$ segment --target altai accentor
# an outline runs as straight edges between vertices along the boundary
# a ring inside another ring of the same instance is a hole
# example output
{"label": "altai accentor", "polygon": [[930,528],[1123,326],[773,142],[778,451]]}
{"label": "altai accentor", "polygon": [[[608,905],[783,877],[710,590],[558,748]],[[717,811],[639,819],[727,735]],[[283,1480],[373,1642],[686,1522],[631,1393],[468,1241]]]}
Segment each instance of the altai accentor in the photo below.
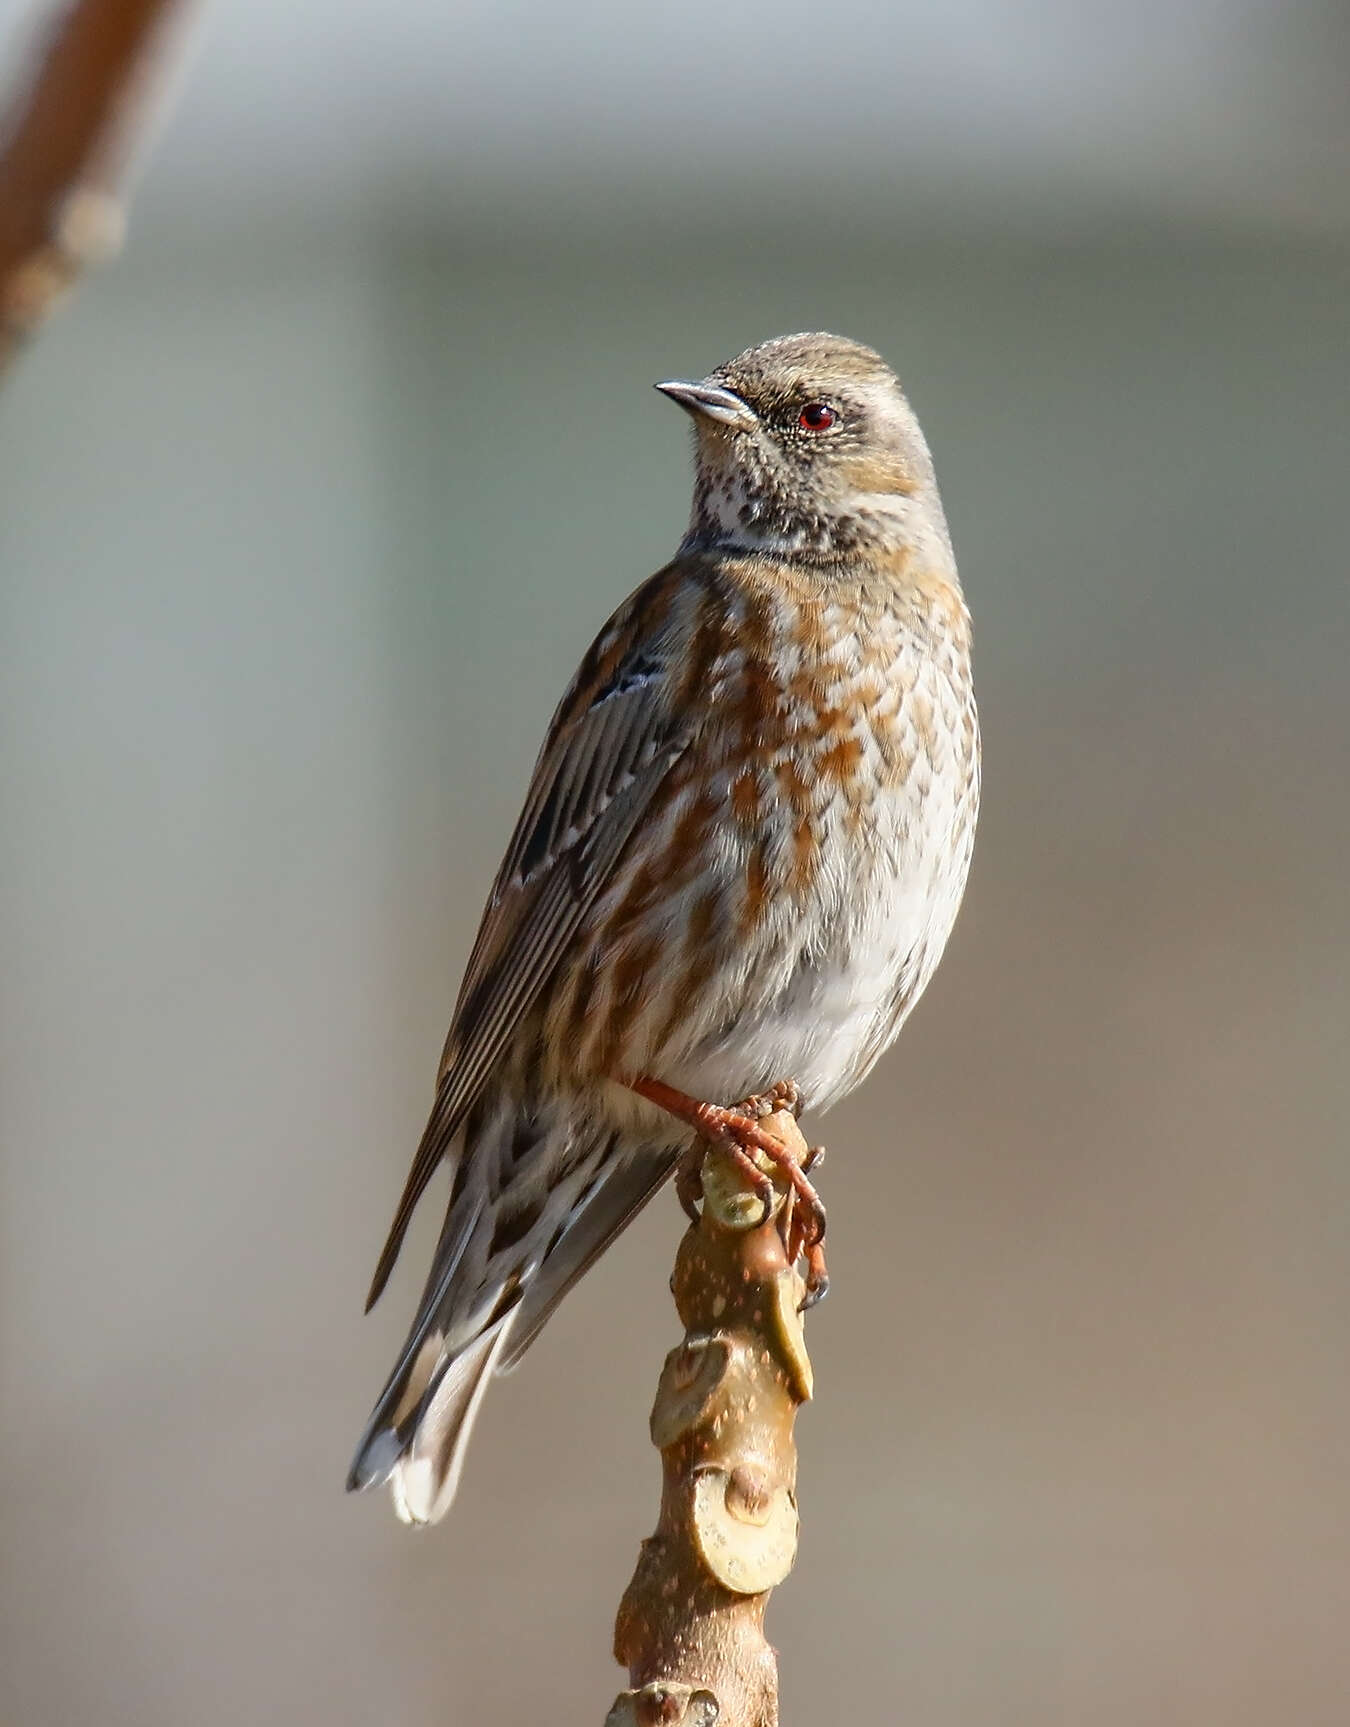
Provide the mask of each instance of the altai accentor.
{"label": "altai accentor", "polygon": [[[399,1515],[417,1523],[439,1519],[453,1497],[470,1428],[490,1376],[516,1362],[564,1294],[675,1169],[696,1130],[746,1151],[755,1147],[754,1110],[724,1107],[760,1093],[825,1108],[857,1085],[894,1039],[941,957],[966,883],[979,799],[979,742],[970,671],[970,629],[928,447],[893,373],[873,350],[827,334],[798,334],[752,348],[700,382],[657,385],[693,417],[697,471],[690,526],[675,558],[621,605],[594,641],[554,716],[467,966],[440,1069],[434,1106],[372,1284],[372,1303],[385,1285],[417,1200],[443,1158],[454,1168],[448,1212],[412,1331],[358,1446],[349,1486],[391,1481]],[[806,1241],[819,1284],[818,1213]]]}

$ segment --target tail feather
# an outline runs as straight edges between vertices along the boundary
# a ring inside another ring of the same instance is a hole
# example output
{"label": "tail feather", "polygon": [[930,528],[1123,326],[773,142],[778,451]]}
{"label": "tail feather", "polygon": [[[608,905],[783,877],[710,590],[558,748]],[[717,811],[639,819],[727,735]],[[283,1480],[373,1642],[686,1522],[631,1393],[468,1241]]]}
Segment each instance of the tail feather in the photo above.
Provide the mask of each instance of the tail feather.
{"label": "tail feather", "polygon": [[347,1482],[348,1491],[363,1489],[387,1480],[407,1441],[407,1421],[422,1401],[446,1351],[444,1315],[449,1289],[484,1209],[482,1194],[471,1194],[450,1210],[417,1313],[404,1347],[377,1400],[359,1442]]}
{"label": "tail feather", "polygon": [[512,1312],[490,1326],[461,1352],[443,1362],[424,1400],[411,1443],[394,1464],[390,1479],[396,1513],[405,1524],[422,1525],[438,1522],[449,1508],[458,1486],[469,1436],[497,1360],[510,1334]]}
{"label": "tail feather", "polygon": [[512,1326],[510,1346],[496,1369],[501,1375],[513,1371],[563,1298],[668,1178],[679,1154],[659,1145],[631,1154],[626,1161],[614,1157],[612,1143],[609,1171],[570,1220],[535,1274],[526,1285]]}
{"label": "tail feather", "polygon": [[448,1509],[459,1481],[466,1445],[490,1377],[516,1362],[566,1291],[638,1210],[667,1174],[677,1153],[668,1146],[624,1145],[617,1134],[591,1121],[577,1122],[563,1100],[550,1096],[528,1105],[504,1092],[483,1106],[470,1124],[440,1241],[413,1325],[361,1438],[348,1479],[349,1490],[390,1483],[399,1517],[415,1525],[438,1521]]}

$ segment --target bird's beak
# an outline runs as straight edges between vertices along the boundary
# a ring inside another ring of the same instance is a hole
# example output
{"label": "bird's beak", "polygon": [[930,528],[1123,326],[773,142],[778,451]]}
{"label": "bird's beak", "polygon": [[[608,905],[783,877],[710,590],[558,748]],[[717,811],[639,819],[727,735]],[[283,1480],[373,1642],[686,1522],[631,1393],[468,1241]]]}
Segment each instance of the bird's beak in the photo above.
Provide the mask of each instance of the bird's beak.
{"label": "bird's beak", "polygon": [[750,429],[757,423],[755,415],[740,397],[724,387],[707,382],[666,381],[657,383],[654,387],[696,417],[705,417],[737,429]]}

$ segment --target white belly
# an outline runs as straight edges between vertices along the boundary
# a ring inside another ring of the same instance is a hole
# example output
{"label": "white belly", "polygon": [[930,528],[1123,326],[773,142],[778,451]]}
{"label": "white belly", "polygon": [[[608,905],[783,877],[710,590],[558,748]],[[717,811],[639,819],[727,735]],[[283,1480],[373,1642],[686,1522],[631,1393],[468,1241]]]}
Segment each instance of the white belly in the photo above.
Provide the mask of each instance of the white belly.
{"label": "white belly", "polygon": [[[694,1097],[725,1104],[791,1078],[810,1109],[824,1109],[856,1086],[894,1039],[942,956],[964,890],[978,806],[978,738],[963,642],[925,645],[894,623],[877,636],[888,653],[878,665],[863,666],[860,637],[840,635],[827,682],[809,699],[785,693],[755,741],[753,767],[733,725],[727,724],[723,760],[705,761],[647,841],[672,886],[620,939],[661,957],[625,1003],[623,1069],[650,1074]],[[682,860],[699,867],[670,870],[667,836],[691,806],[711,800],[718,815]],[[841,733],[838,713],[853,719]]]}
{"label": "white belly", "polygon": [[872,843],[861,853],[827,825],[828,864],[811,907],[786,908],[769,920],[757,955],[729,992],[739,1005],[732,1036],[717,1026],[667,1066],[669,1082],[695,1095],[726,1102],[786,1078],[795,1079],[809,1108],[824,1109],[855,1087],[894,1039],[941,957],[959,906],[970,858],[969,829],[953,787],[932,786],[918,808],[903,797],[883,815]]}

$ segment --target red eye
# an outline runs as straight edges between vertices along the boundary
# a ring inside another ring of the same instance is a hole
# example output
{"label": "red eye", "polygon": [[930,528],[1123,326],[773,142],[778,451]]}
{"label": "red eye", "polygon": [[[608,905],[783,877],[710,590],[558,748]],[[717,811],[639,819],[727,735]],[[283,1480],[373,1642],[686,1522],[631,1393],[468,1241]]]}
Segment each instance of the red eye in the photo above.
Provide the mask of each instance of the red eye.
{"label": "red eye", "polygon": [[803,407],[799,415],[799,424],[802,429],[812,432],[821,432],[835,425],[836,415],[833,409],[826,403],[817,401],[810,403]]}

